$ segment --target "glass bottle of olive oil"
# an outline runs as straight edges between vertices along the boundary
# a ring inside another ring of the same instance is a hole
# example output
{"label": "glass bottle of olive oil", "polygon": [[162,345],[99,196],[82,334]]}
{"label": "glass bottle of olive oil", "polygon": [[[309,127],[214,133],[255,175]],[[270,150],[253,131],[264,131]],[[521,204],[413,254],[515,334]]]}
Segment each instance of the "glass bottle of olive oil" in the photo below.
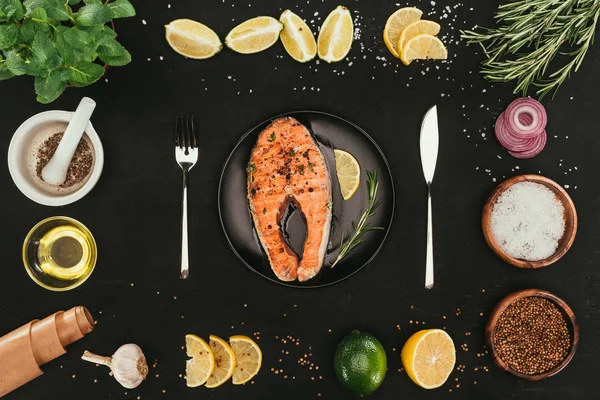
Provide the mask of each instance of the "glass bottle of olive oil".
{"label": "glass bottle of olive oil", "polygon": [[47,289],[60,291],[72,289],[85,281],[94,269],[97,257],[97,250],[95,241],[89,230],[82,223],[67,217],[53,217],[41,222],[32,229],[25,241],[23,252],[25,267],[32,278],[39,284]]}

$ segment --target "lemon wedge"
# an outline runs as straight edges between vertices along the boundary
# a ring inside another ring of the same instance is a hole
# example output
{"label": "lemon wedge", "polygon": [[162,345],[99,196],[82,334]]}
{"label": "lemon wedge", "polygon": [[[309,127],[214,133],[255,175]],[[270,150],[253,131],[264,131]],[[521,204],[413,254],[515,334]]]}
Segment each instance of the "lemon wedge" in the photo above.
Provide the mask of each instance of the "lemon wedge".
{"label": "lemon wedge", "polygon": [[185,378],[188,387],[197,387],[204,384],[212,373],[215,366],[215,360],[210,347],[202,338],[192,334],[187,334],[185,338],[186,344],[186,352],[189,358],[186,362],[186,371]]}
{"label": "lemon wedge", "polygon": [[260,347],[249,337],[241,335],[236,335],[229,338],[229,343],[236,357],[236,366],[233,372],[232,381],[233,385],[238,385],[243,384],[249,381],[258,374],[262,364],[262,353]]}
{"label": "lemon wedge", "polygon": [[401,357],[402,363],[408,375],[414,383],[426,389],[432,389],[437,388],[444,384],[453,370],[456,360],[455,349],[454,344],[451,338],[444,330],[435,329],[420,331],[412,335],[405,344],[401,353]]}
{"label": "lemon wedge", "polygon": [[360,184],[360,166],[357,160],[349,153],[345,151],[337,149],[334,149],[335,162],[337,175],[340,188],[344,200],[349,200],[354,195]]}
{"label": "lemon wedge", "polygon": [[209,335],[209,344],[214,356],[215,362],[215,366],[212,372],[208,378],[205,385],[208,388],[215,388],[220,386],[231,378],[236,364],[236,360],[234,352],[226,341],[214,335]]}
{"label": "lemon wedge", "polygon": [[339,6],[329,14],[323,23],[318,38],[318,52],[319,58],[329,63],[341,61],[349,53],[354,37],[354,28],[350,10],[343,6]]}
{"label": "lemon wedge", "polygon": [[401,60],[405,65],[409,65],[414,59],[428,59],[443,60],[448,58],[448,51],[440,39],[430,34],[420,34],[407,41],[401,53]]}
{"label": "lemon wedge", "polygon": [[222,48],[222,44],[216,33],[210,28],[199,22],[188,19],[177,19],[165,26],[166,30],[166,40],[174,51],[186,57],[196,59],[206,59],[211,57],[218,53]]}
{"label": "lemon wedge", "polygon": [[427,34],[435,36],[439,33],[440,29],[440,25],[435,22],[427,20],[418,20],[408,25],[402,32],[399,39],[397,48],[401,52],[407,42],[414,37],[421,34]]}
{"label": "lemon wedge", "polygon": [[228,34],[225,39],[225,44],[231,49],[242,54],[251,54],[263,51],[275,44],[279,38],[280,33],[283,28],[282,24],[274,18],[265,16],[259,16],[246,21],[233,28]]}
{"label": "lemon wedge", "polygon": [[317,46],[316,41],[308,25],[296,14],[289,10],[285,10],[280,17],[280,21],[284,27],[280,35],[280,37],[285,49],[292,58],[297,61],[302,63],[310,61],[316,56],[317,50]]}
{"label": "lemon wedge", "polygon": [[395,57],[400,58],[400,50],[398,46],[399,39],[404,29],[410,24],[420,19],[423,13],[422,11],[415,7],[406,7],[398,10],[391,15],[386,22],[383,35],[385,43],[388,49]]}

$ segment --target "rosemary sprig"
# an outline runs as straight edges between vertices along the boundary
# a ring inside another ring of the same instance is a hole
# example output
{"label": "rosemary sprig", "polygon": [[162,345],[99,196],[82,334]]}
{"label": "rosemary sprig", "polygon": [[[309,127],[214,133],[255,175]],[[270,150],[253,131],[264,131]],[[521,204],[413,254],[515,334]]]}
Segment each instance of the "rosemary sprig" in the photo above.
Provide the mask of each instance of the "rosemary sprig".
{"label": "rosemary sprig", "polygon": [[380,206],[381,201],[376,200],[379,184],[376,171],[372,172],[367,171],[367,179],[366,183],[368,194],[369,204],[368,206],[357,223],[352,222],[353,233],[349,237],[346,242],[344,238],[344,232],[342,232],[341,239],[340,253],[331,267],[332,268],[340,261],[360,244],[364,241],[363,236],[368,232],[374,230],[382,230],[385,228],[369,226],[368,219],[375,215],[375,211]]}
{"label": "rosemary sprig", "polygon": [[[492,29],[482,28],[484,32],[461,31],[461,36],[468,44],[477,43],[483,48],[486,58],[482,63],[481,73],[491,82],[508,82],[516,79],[515,93],[526,95],[531,85],[537,87],[536,94],[541,98],[552,91],[556,92],[561,84],[569,78],[571,73],[578,70],[593,42],[597,24],[600,16],[600,0],[509,0],[504,4],[500,5],[495,15],[498,26]],[[549,72],[550,63],[559,54],[572,59],[558,69]]]}

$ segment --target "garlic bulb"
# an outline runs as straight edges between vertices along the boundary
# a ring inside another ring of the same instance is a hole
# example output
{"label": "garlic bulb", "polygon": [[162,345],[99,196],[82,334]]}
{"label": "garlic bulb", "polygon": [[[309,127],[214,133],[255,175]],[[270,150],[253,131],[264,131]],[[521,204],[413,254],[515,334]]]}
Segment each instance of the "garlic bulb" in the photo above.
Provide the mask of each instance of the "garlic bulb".
{"label": "garlic bulb", "polygon": [[134,344],[125,344],[118,349],[111,357],[100,356],[92,353],[86,350],[81,359],[91,362],[108,366],[111,370],[111,375],[124,387],[128,389],[133,389],[139,386],[146,377],[149,371],[145,357],[140,347]]}

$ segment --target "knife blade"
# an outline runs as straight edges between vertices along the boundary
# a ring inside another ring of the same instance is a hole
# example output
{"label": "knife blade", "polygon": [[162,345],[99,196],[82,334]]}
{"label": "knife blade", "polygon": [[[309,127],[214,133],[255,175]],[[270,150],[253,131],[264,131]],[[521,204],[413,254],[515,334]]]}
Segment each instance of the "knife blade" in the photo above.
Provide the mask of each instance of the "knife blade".
{"label": "knife blade", "polygon": [[422,124],[420,138],[420,151],[422,167],[425,180],[427,184],[428,194],[428,213],[427,236],[426,270],[425,279],[425,289],[432,289],[434,285],[433,239],[432,232],[432,194],[431,190],[437,162],[439,147],[439,134],[438,127],[437,106],[434,106],[427,111],[424,117]]}

